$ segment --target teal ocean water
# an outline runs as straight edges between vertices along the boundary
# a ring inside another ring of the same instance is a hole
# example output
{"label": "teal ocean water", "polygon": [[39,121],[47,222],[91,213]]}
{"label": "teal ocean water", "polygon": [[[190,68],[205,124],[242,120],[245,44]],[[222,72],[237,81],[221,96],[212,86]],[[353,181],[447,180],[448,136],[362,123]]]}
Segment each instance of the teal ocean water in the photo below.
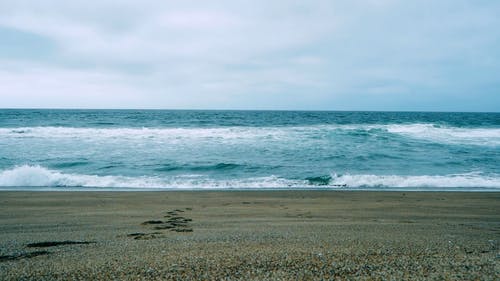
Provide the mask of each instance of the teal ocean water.
{"label": "teal ocean water", "polygon": [[500,190],[500,113],[340,112],[250,111],[173,111],[151,110],[24,110],[0,110],[0,189],[69,189],[177,189],[298,188],[400,190]]}

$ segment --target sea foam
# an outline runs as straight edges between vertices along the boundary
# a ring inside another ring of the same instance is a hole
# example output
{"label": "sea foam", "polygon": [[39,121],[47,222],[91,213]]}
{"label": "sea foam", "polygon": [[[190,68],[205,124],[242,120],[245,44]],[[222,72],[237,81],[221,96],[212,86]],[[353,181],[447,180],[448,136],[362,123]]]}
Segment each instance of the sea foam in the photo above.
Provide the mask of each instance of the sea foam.
{"label": "sea foam", "polygon": [[415,176],[383,175],[353,175],[349,174],[341,175],[332,174],[329,181],[317,185],[307,180],[287,179],[274,176],[217,180],[204,175],[195,175],[197,174],[166,177],[144,177],[108,176],[69,174],[39,166],[24,165],[0,172],[0,187],[68,187],[139,188],[200,189],[275,188],[325,188],[330,189],[347,188],[363,188],[367,189],[392,188],[421,188],[430,187],[446,189],[451,188],[481,188],[500,189],[500,175],[483,176],[477,173],[457,174],[442,176],[433,176],[429,175]]}
{"label": "sea foam", "polygon": [[464,188],[500,188],[500,176],[486,176],[475,173],[468,173],[466,174],[452,174],[443,176],[439,175],[426,175],[412,176],[390,175],[354,175],[348,174],[339,176],[333,175],[330,184],[334,183],[338,185],[344,185],[354,187],[365,187],[369,188],[386,187],[395,187],[418,188],[426,187],[447,188],[461,187]]}
{"label": "sea foam", "polygon": [[360,124],[341,125],[337,124],[305,126],[275,127],[225,127],[203,128],[87,128],[65,127],[34,127],[0,128],[0,138],[20,139],[27,138],[58,139],[105,140],[142,140],[149,139],[167,141],[174,143],[186,140],[207,140],[225,142],[231,142],[261,140],[294,140],[308,138],[327,138],[339,133],[350,132],[377,134],[390,133],[410,138],[440,143],[493,146],[500,146],[500,128],[469,128],[445,126],[429,123],[412,123],[410,124],[378,124],[374,125]]}
{"label": "sea foam", "polygon": [[405,136],[429,141],[442,143],[465,144],[496,146],[500,145],[500,129],[494,128],[471,128],[453,127],[441,126],[434,124],[394,124],[384,126],[388,132],[398,134]]}

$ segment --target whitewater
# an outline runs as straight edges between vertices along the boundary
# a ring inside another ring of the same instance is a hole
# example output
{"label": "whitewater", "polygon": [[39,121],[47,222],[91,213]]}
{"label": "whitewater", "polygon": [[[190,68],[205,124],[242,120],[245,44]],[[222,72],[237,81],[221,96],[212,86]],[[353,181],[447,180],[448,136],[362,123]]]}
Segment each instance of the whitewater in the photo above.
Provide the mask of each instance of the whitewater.
{"label": "whitewater", "polygon": [[404,190],[500,190],[500,113],[350,112],[239,111],[167,111],[145,110],[15,110],[0,110],[0,189],[77,190],[100,189],[104,190],[213,189],[303,189]]}

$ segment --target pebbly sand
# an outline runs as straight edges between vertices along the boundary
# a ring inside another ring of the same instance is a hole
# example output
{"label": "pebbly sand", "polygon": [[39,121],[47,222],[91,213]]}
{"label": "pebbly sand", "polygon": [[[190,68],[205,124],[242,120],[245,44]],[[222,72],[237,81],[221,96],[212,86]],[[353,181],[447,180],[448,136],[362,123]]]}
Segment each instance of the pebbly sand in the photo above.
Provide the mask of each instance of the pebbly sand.
{"label": "pebbly sand", "polygon": [[345,279],[376,280],[500,280],[500,193],[418,192],[274,191],[169,191],[165,192],[0,192],[0,280],[266,280],[322,280]]}

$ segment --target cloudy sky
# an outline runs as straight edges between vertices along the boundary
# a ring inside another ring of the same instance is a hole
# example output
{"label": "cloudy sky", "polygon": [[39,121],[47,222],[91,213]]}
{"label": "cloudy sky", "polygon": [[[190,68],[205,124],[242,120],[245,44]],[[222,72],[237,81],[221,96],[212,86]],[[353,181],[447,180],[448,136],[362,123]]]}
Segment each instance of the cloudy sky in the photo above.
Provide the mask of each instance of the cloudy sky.
{"label": "cloudy sky", "polygon": [[269,1],[252,0],[200,1],[145,0],[141,1],[18,0],[0,2],[0,108],[155,108],[178,109],[290,109],[313,110],[418,110],[441,111],[500,111],[500,1],[423,0]]}

